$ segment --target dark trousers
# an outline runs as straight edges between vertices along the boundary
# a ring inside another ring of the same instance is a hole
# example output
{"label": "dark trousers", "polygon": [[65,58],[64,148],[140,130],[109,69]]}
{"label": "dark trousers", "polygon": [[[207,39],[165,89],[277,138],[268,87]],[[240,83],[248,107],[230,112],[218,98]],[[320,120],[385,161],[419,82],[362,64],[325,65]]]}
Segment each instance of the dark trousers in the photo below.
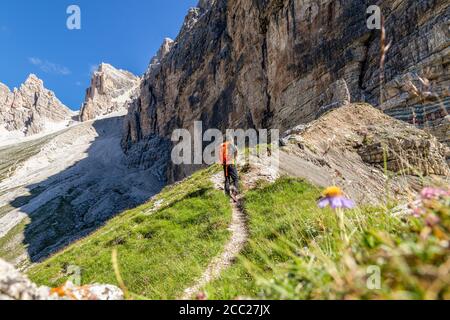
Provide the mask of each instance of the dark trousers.
{"label": "dark trousers", "polygon": [[237,169],[235,165],[223,165],[225,178],[225,190],[226,194],[230,195],[230,187],[232,183],[235,188],[237,193],[239,190],[239,179]]}

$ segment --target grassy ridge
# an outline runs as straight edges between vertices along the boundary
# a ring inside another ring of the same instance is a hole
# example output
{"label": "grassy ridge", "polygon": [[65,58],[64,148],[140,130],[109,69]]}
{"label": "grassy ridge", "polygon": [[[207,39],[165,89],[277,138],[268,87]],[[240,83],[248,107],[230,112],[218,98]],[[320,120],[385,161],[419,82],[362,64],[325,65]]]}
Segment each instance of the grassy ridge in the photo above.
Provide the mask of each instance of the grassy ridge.
{"label": "grassy ridge", "polygon": [[69,265],[79,266],[82,270],[82,283],[87,284],[95,282],[117,284],[111,261],[112,248],[117,248],[120,271],[128,290],[137,297],[155,299],[172,299],[178,297],[184,289],[194,282],[202,273],[212,258],[219,254],[229,237],[228,225],[231,219],[231,210],[228,199],[220,192],[214,189],[209,178],[216,168],[211,168],[197,173],[187,180],[173,187],[167,188],[153,200],[145,205],[126,212],[115,218],[94,234],[72,245],[67,249],[44,262],[31,268],[28,273],[31,279],[38,283],[54,287],[63,284],[68,278],[67,270]]}
{"label": "grassy ridge", "polygon": [[[348,249],[344,242],[335,213],[328,209],[323,211],[317,207],[317,199],[320,195],[320,190],[298,179],[282,178],[275,183],[247,193],[245,199],[245,209],[249,217],[250,241],[236,264],[225,272],[220,279],[209,284],[204,290],[210,299],[231,299],[241,296],[257,297],[272,299],[322,299],[338,297],[327,295],[327,288],[335,281],[329,268],[339,268],[343,254]],[[368,235],[368,230],[375,230],[393,234],[400,234],[406,230],[406,226],[398,219],[384,213],[385,209],[365,208],[346,212],[346,229],[354,250],[360,255],[368,254],[368,243],[374,242]]]}
{"label": "grassy ridge", "polygon": [[[449,202],[434,202],[428,205],[442,218],[443,225],[430,228],[423,220],[409,216],[393,216],[389,208],[360,207],[345,212],[345,226],[341,226],[335,212],[330,209],[318,209],[317,202],[321,190],[299,179],[283,178],[272,184],[260,184],[258,188],[245,193],[244,208],[248,216],[249,241],[235,264],[223,272],[220,278],[210,283],[204,289],[209,299],[234,299],[241,296],[266,299],[449,299],[450,265],[448,244],[450,225]],[[122,214],[92,235],[29,271],[30,278],[38,283],[53,286],[61,285],[67,278],[66,270],[69,265],[81,266],[83,283],[116,283],[111,261],[111,250],[118,248],[120,269],[126,285],[136,298],[165,299],[176,298],[201,275],[212,258],[220,253],[229,236],[227,229],[231,214],[229,203],[223,193],[213,189],[209,178],[217,169],[213,167],[196,174],[180,184],[167,188],[148,204]],[[378,268],[380,277],[380,288],[372,288],[367,285]]]}
{"label": "grassy ridge", "polygon": [[[262,186],[258,190],[249,191],[245,196],[245,203],[244,207],[249,219],[249,232],[250,242],[246,247],[240,258],[239,262],[225,272],[220,279],[209,284],[205,289],[210,299],[232,299],[238,296],[248,296],[253,297],[260,296],[261,290],[255,275],[271,278],[274,274],[273,268],[277,269],[290,259],[289,255],[284,255],[275,250],[275,246],[284,245],[285,238],[293,241],[302,247],[306,244],[301,237],[302,232],[307,237],[312,237],[319,233],[320,225],[311,222],[315,216],[320,213],[316,205],[316,200],[320,195],[320,191],[311,185],[296,179],[281,179],[274,184]],[[304,226],[303,231],[300,226]]]}
{"label": "grassy ridge", "polygon": [[[236,264],[222,274],[221,278],[209,284],[204,289],[209,299],[232,299],[240,296],[255,297],[267,299],[408,299],[443,298],[448,289],[449,274],[442,276],[442,271],[449,268],[448,251],[439,238],[431,237],[423,240],[419,234],[424,225],[419,221],[414,219],[394,217],[387,208],[360,208],[345,212],[345,230],[340,228],[335,212],[329,209],[323,211],[317,207],[316,200],[320,193],[316,188],[300,180],[286,178],[279,180],[275,183],[247,193],[245,199],[245,209],[249,217],[250,241]],[[375,290],[367,284],[373,272],[377,272],[379,267],[381,287]],[[344,234],[348,236],[349,242],[345,241]]]}

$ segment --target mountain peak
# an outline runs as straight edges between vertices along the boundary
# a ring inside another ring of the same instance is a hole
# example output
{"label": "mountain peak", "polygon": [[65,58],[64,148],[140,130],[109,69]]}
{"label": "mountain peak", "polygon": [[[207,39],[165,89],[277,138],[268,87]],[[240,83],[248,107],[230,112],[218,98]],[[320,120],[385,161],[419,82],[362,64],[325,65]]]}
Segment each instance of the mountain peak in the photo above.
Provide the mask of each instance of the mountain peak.
{"label": "mountain peak", "polygon": [[110,70],[118,70],[110,64],[103,62],[99,65],[97,72],[104,72]]}
{"label": "mountain peak", "polygon": [[85,101],[80,112],[80,117],[81,121],[88,121],[115,112],[127,110],[127,103],[131,98],[139,86],[140,82],[140,78],[128,71],[117,69],[110,64],[102,62],[99,66],[97,71],[93,73],[90,87],[87,89],[86,94]]}
{"label": "mountain peak", "polygon": [[170,51],[175,41],[170,38],[166,37],[160,47],[158,51],[156,56],[152,59],[155,59],[159,61],[163,59]]}
{"label": "mountain peak", "polygon": [[37,85],[43,88],[44,85],[43,80],[42,80],[34,74],[30,74],[27,78],[25,82],[24,81],[24,85]]}
{"label": "mountain peak", "polygon": [[67,126],[73,115],[69,108],[64,105],[57,98],[53,92],[45,88],[43,81],[34,74],[30,74],[23,84],[18,88],[11,92],[7,86],[0,84],[0,109],[3,111],[0,114],[0,129],[5,130],[20,138],[24,136],[28,136],[43,132],[50,132]]}
{"label": "mountain peak", "polygon": [[10,88],[6,85],[0,82],[0,96],[2,93],[6,93],[5,94],[10,92]]}
{"label": "mountain peak", "polygon": [[161,63],[162,59],[169,53],[173,46],[175,42],[170,38],[166,37],[164,40],[155,56],[151,59],[147,72],[148,73]]}

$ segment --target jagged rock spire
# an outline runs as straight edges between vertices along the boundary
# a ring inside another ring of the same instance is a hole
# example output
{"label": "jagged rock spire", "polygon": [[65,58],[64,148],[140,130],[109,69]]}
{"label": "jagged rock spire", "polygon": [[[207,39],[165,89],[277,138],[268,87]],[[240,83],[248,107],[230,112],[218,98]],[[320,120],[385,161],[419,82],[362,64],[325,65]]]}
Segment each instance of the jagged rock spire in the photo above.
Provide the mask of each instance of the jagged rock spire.
{"label": "jagged rock spire", "polygon": [[86,95],[84,103],[80,112],[80,121],[87,121],[116,112],[126,112],[129,100],[132,98],[140,84],[140,78],[127,71],[117,69],[111,65],[106,63],[100,63],[98,70],[93,73],[90,86],[86,91]]}
{"label": "jagged rock spire", "polygon": [[7,86],[0,84],[0,129],[9,132],[17,132],[18,134],[31,135],[49,130],[56,125],[67,123],[71,120],[73,113],[63,104],[58,100],[53,92],[44,87],[44,82],[35,75],[31,73],[24,83],[18,89],[16,88],[11,92]]}
{"label": "jagged rock spire", "polygon": [[173,40],[169,38],[165,38],[159,49],[157,53],[151,60],[147,70],[147,74],[151,72],[160,64],[162,60],[170,51],[174,44],[174,40]]}

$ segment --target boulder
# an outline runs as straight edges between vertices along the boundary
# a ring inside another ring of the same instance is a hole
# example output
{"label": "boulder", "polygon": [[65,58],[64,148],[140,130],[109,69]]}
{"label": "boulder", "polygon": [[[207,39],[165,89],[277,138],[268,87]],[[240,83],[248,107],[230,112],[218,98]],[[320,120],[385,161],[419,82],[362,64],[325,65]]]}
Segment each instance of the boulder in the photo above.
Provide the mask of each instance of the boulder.
{"label": "boulder", "polygon": [[117,287],[110,285],[101,285],[97,284],[85,286],[76,286],[69,281],[61,287],[52,289],[44,286],[39,287],[18,271],[11,265],[0,259],[0,300],[124,300],[123,292]]}

